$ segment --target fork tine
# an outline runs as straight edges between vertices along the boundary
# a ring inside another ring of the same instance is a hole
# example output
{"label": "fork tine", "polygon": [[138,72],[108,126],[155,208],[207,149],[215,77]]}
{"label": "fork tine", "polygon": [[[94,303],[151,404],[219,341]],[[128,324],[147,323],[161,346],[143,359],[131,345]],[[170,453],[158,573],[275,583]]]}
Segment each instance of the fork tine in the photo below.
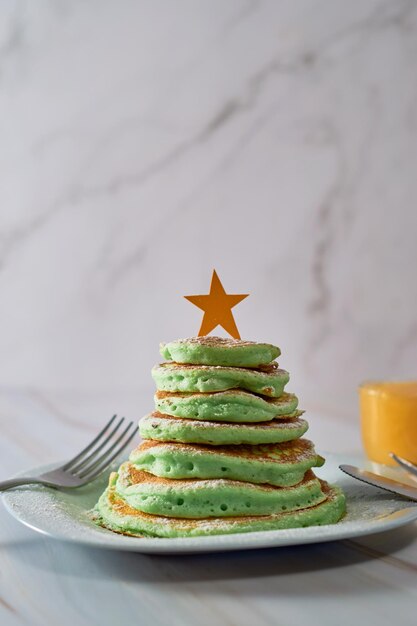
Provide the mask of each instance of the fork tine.
{"label": "fork tine", "polygon": [[76,462],[95,445],[106,432],[118,415],[116,413],[107,423],[104,427],[94,439],[78,454],[65,464],[61,469],[66,470],[72,465]]}
{"label": "fork tine", "polygon": [[99,476],[102,472],[106,470],[117,456],[123,451],[133,438],[136,434],[139,428],[140,427],[136,426],[133,431],[128,438],[112,455],[109,459],[108,459],[95,471],[87,476],[84,476],[86,482],[90,482]]}
{"label": "fork tine", "polygon": [[90,453],[86,458],[82,460],[74,466],[70,466],[67,471],[68,471],[72,474],[75,474],[87,464],[92,460],[97,457],[97,453],[101,451],[103,448],[111,439],[116,433],[119,429],[125,419],[123,416],[101,444]]}
{"label": "fork tine", "polygon": [[87,475],[105,460],[116,448],[130,429],[134,422],[131,421],[112,445],[101,455],[95,460],[82,470],[82,472],[76,474],[79,478],[83,478]]}

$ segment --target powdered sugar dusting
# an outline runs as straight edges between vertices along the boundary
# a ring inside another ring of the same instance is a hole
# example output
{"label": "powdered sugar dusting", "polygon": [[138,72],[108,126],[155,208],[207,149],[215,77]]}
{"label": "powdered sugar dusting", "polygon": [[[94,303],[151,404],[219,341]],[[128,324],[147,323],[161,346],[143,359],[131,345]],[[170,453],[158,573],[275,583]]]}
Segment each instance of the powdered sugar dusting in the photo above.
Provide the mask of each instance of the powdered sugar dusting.
{"label": "powdered sugar dusting", "polygon": [[135,550],[145,552],[184,552],[205,551],[213,549],[241,549],[259,546],[275,546],[331,540],[383,531],[403,524],[417,518],[417,505],[405,499],[361,483],[342,474],[338,469],[338,463],[360,464],[360,459],[326,454],[327,464],[315,472],[322,478],[331,482],[337,482],[344,492],[347,500],[347,515],[335,525],[253,533],[195,538],[168,539],[134,538],[116,534],[96,526],[89,516],[89,512],[103,491],[106,483],[106,476],[84,488],[66,492],[61,492],[35,486],[21,488],[3,493],[3,501],[12,514],[20,520],[36,529],[59,538],[117,549]]}
{"label": "powdered sugar dusting", "polygon": [[[261,346],[265,345],[269,346],[269,344],[260,344],[252,341],[235,339],[233,338],[225,338],[216,336],[206,335],[204,336],[198,336],[187,338],[178,339],[173,341],[169,342],[169,344],[190,344],[208,346],[232,347],[241,346],[250,346],[257,345]],[[162,348],[167,344],[161,343]]]}

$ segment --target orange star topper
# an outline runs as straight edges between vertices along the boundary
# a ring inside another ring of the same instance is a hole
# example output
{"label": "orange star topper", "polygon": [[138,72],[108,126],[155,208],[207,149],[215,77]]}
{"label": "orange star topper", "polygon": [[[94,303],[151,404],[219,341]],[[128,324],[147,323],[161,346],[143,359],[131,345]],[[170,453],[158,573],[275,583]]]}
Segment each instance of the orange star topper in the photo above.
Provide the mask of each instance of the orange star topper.
{"label": "orange star topper", "polygon": [[183,296],[196,306],[204,311],[204,315],[198,336],[203,336],[208,334],[218,326],[220,326],[235,339],[240,339],[240,335],[237,328],[231,309],[247,297],[250,294],[227,294],[215,270],[213,272],[210,289],[210,293],[206,295],[201,295]]}

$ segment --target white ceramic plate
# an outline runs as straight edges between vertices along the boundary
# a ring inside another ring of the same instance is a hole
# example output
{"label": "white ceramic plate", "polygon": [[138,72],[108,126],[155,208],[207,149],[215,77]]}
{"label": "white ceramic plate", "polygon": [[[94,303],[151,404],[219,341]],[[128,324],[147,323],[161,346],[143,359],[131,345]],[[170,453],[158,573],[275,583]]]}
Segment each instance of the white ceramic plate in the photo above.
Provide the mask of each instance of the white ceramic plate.
{"label": "white ceramic plate", "polygon": [[[3,502],[10,513],[19,521],[37,531],[54,538],[103,548],[150,553],[189,553],[262,548],[330,541],[355,537],[390,530],[417,520],[417,505],[402,498],[359,482],[343,474],[338,468],[339,463],[360,464],[360,459],[323,453],[327,460],[325,466],[316,471],[317,475],[330,482],[338,483],[346,492],[348,513],[339,524],[304,528],[191,538],[165,539],[137,538],[120,535],[98,527],[88,518],[87,512],[92,508],[105,487],[107,474],[90,485],[73,491],[61,492],[38,486],[22,487],[3,493]],[[35,475],[51,468],[43,465],[30,471]]]}

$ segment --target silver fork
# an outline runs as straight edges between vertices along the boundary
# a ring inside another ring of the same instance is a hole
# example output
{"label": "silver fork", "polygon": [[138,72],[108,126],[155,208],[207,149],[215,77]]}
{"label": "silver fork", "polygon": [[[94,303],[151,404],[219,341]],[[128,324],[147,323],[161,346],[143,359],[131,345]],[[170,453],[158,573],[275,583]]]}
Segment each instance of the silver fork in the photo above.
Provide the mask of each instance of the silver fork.
{"label": "silver fork", "polygon": [[400,466],[413,476],[414,478],[417,477],[417,465],[406,459],[397,455],[391,451],[390,455],[393,460]]}
{"label": "silver fork", "polygon": [[[130,442],[138,430],[138,425],[131,431],[132,421],[120,432],[120,428],[125,420],[124,416],[111,428],[118,415],[114,415],[94,439],[78,454],[62,466],[37,476],[21,477],[0,482],[0,492],[14,487],[29,484],[40,484],[55,488],[74,488],[82,486],[92,481],[108,468],[113,461]],[[120,433],[115,442],[110,443],[116,433]]]}

